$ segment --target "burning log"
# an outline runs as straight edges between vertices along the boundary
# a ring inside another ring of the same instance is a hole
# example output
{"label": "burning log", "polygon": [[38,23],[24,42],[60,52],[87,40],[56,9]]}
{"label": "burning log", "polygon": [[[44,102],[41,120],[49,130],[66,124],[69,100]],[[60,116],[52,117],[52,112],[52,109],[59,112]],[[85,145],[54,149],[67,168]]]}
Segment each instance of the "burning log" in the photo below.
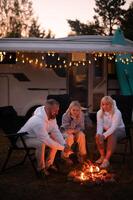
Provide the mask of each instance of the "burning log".
{"label": "burning log", "polygon": [[86,161],[81,167],[77,169],[73,169],[73,170],[69,172],[68,177],[68,179],[73,181],[76,182],[84,183],[99,184],[107,182],[115,182],[114,174],[108,173],[109,172],[105,169],[101,169],[96,165],[94,164],[90,161]]}

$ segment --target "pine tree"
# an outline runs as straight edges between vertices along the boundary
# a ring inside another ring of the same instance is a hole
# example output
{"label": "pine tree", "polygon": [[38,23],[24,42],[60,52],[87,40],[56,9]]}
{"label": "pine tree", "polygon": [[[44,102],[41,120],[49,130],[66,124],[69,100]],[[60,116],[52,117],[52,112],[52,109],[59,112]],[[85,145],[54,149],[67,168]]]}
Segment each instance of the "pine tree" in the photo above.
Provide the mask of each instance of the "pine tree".
{"label": "pine tree", "polygon": [[101,34],[102,32],[102,30],[98,23],[97,23],[88,22],[88,24],[82,23],[77,19],[74,21],[69,19],[69,20],[66,21],[68,22],[70,26],[72,31],[71,35],[94,35]]}
{"label": "pine tree", "polygon": [[1,0],[0,3],[0,37],[30,37],[28,36],[35,37],[43,37],[45,36],[45,32],[42,28],[42,31],[40,25],[38,25],[37,19],[34,18],[33,13],[32,3],[31,0]]}
{"label": "pine tree", "polygon": [[28,29],[30,24],[29,24],[32,17],[32,3],[28,0],[1,0],[0,13],[0,36],[3,37],[17,37],[28,36]]}
{"label": "pine tree", "polygon": [[94,11],[99,15],[95,15],[94,18],[97,22],[98,21],[100,25],[101,23],[101,27],[103,27],[105,36],[106,35],[113,35],[113,33],[115,26],[119,24],[120,19],[122,18],[124,13],[125,13],[125,10],[121,8],[126,2],[125,0],[95,0],[96,8],[94,8]]}
{"label": "pine tree", "polygon": [[38,37],[43,38],[45,35],[45,31],[41,31],[40,28],[41,30],[39,23],[38,25],[38,21],[34,19],[33,18],[32,23],[29,30],[29,37]]}
{"label": "pine tree", "polygon": [[121,18],[121,28],[123,29],[125,37],[131,40],[133,40],[133,1],[130,6],[129,7],[129,8],[126,12],[123,18],[122,20]]}

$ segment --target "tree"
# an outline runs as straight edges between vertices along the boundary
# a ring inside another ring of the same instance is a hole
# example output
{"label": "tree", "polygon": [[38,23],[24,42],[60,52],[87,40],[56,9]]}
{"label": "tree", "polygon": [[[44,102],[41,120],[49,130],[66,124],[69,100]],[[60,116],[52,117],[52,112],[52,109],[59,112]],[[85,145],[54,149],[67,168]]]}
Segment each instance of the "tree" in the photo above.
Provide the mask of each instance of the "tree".
{"label": "tree", "polygon": [[32,22],[32,23],[29,30],[29,37],[34,37],[45,38],[43,37],[48,38],[54,38],[54,35],[51,30],[48,30],[48,33],[44,33],[46,32],[40,28],[42,27],[39,25],[37,20],[33,19]]}
{"label": "tree", "polygon": [[1,0],[0,13],[0,24],[1,28],[0,31],[0,36],[5,37],[17,37],[28,36],[28,31],[29,25],[32,15],[32,3],[28,0],[9,0],[11,1],[5,0]]}
{"label": "tree", "polygon": [[99,22],[99,25],[100,23],[102,28],[103,26],[104,34],[107,35],[113,35],[114,27],[119,24],[120,19],[122,18],[124,13],[125,13],[125,10],[121,8],[126,2],[125,0],[95,0],[96,8],[94,8],[94,11],[99,15],[95,15],[94,18],[95,21]]}
{"label": "tree", "polygon": [[46,34],[45,38],[54,38],[55,36],[51,30],[49,29],[47,34]]}
{"label": "tree", "polygon": [[32,23],[29,30],[29,37],[37,37],[44,38],[45,34],[45,33],[44,29],[43,31],[39,30],[41,29],[39,24],[38,24],[37,20],[33,19],[32,22]]}
{"label": "tree", "polygon": [[122,20],[121,18],[121,27],[124,33],[125,37],[131,40],[133,40],[133,2],[132,2],[129,7],[129,8],[126,12],[123,18]]}
{"label": "tree", "polygon": [[30,37],[28,36],[35,37],[44,37],[45,35],[45,31],[41,29],[40,25],[38,25],[37,18],[36,20],[33,16],[33,11],[32,4],[31,0],[1,0],[0,3],[0,37]]}
{"label": "tree", "polygon": [[94,35],[101,34],[102,32],[102,30],[98,23],[87,22],[89,23],[87,24],[82,23],[77,19],[74,21],[69,19],[69,20],[66,21],[68,22],[70,26],[72,31],[74,31],[69,35],[75,35],[73,34],[78,35]]}

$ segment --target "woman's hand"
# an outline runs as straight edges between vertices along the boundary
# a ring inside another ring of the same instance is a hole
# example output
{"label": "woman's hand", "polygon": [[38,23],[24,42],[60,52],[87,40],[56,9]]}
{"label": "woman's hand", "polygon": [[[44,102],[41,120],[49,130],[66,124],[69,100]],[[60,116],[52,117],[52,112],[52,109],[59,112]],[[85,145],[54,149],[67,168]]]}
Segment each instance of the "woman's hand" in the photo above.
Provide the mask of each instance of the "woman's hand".
{"label": "woman's hand", "polygon": [[68,134],[72,134],[76,131],[73,129],[69,129],[65,132]]}

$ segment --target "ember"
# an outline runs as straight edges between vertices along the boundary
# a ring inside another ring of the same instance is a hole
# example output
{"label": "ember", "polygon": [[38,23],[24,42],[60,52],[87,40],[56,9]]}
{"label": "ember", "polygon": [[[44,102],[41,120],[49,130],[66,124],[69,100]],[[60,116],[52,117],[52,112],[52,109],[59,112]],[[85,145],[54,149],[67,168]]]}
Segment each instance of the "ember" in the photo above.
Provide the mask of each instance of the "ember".
{"label": "ember", "polygon": [[108,173],[108,171],[104,169],[100,169],[97,165],[94,164],[90,161],[86,161],[80,168],[72,170],[68,175],[69,180],[73,180],[75,182],[87,183],[90,182],[88,183],[98,184],[106,182],[115,182],[114,175],[115,174]]}

